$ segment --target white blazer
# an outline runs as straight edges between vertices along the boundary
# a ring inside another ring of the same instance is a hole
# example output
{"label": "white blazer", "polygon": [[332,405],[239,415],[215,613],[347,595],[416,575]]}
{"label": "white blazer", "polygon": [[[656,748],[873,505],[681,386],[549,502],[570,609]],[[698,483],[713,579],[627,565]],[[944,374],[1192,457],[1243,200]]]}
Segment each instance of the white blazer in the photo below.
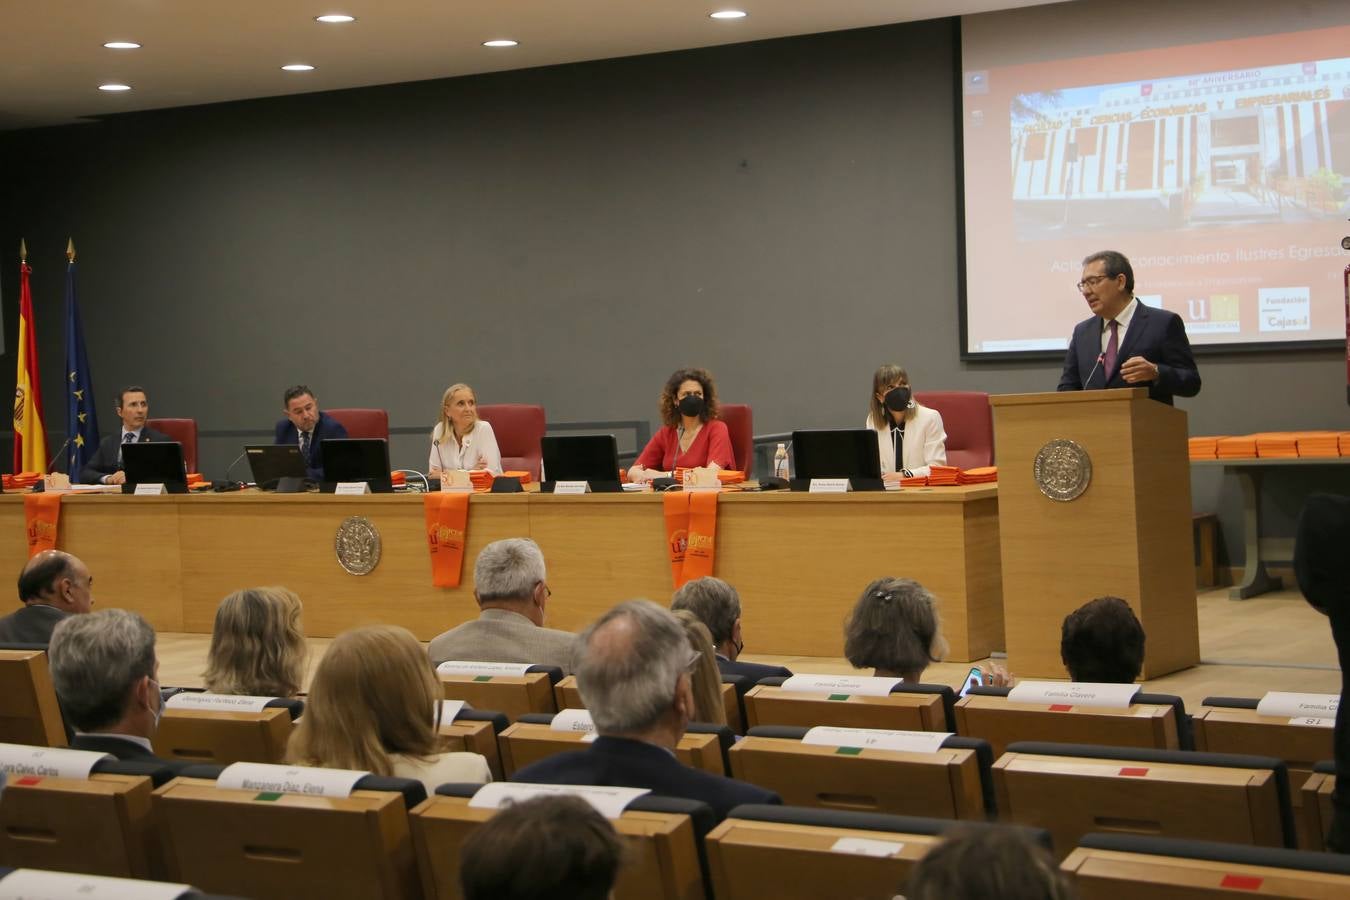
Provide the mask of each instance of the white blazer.
{"label": "white blazer", "polygon": [[[472,430],[466,435],[462,444],[456,439],[452,428],[447,436],[442,436],[440,422],[433,428],[429,462],[429,469],[486,469],[496,476],[503,473],[501,456],[492,427],[487,421],[479,419]],[[485,464],[477,465],[480,460]]]}
{"label": "white blazer", "polygon": [[941,416],[935,409],[916,405],[914,417],[906,422],[903,443],[903,465],[896,466],[893,442],[889,428],[875,429],[869,416],[864,425],[877,432],[882,475],[889,474],[901,469],[909,469],[915,477],[928,476],[931,465],[946,465],[947,461],[945,445],[946,435]]}
{"label": "white blazer", "polygon": [[394,777],[417,779],[423,783],[429,796],[433,794],[437,786],[447,783],[487,783],[493,781],[486,759],[480,754],[468,752],[447,752],[435,755],[431,760],[423,760],[400,754],[391,755]]}

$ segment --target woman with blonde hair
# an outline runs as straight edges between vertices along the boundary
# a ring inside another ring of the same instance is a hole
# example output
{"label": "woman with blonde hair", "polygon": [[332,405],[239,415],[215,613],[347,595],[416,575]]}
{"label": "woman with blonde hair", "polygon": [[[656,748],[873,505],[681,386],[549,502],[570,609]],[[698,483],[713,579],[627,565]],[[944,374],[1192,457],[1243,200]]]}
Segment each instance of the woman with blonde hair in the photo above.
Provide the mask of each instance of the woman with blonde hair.
{"label": "woman with blonde hair", "polygon": [[475,392],[468,384],[458,383],[447,388],[443,395],[440,418],[432,433],[428,472],[435,477],[445,470],[487,470],[495,476],[503,474],[501,455],[491,424],[478,417]]}
{"label": "woman with blonde hair", "polygon": [[301,691],[307,657],[307,645],[301,626],[301,600],[295,593],[283,587],[258,587],[235,591],[221,600],[216,613],[204,679],[208,692],[225,694],[294,698]]}
{"label": "woman with blonde hair", "polygon": [[941,416],[936,410],[920,405],[914,399],[906,370],[899,366],[887,364],[879,367],[874,374],[869,413],[866,425],[877,433],[881,469],[884,481],[898,483],[903,477],[926,477],[932,465],[946,465],[945,430]]}
{"label": "woman with blonde hair", "polygon": [[305,712],[290,740],[287,757],[292,764],[368,771],[374,774],[422,780],[430,793],[438,785],[450,782],[486,783],[492,778],[483,755],[466,752],[443,752],[443,741],[437,734],[442,695],[440,685],[421,645],[408,629],[378,624],[345,631],[333,641],[314,672]]}
{"label": "woman with blonde hair", "polygon": [[694,614],[686,610],[674,610],[673,613],[683,626],[690,648],[698,653],[691,677],[691,687],[695,703],[694,722],[723,725],[727,724],[721,689],[721,674],[716,662],[716,657],[709,630]]}

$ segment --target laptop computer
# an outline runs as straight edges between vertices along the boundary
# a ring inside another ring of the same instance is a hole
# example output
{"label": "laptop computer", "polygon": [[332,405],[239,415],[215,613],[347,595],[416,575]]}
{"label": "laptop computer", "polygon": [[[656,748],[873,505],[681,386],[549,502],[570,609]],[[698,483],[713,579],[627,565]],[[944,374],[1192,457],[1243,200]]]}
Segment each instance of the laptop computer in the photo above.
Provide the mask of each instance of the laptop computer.
{"label": "laptop computer", "polygon": [[274,490],[283,478],[298,479],[302,481],[306,478],[307,470],[306,462],[297,445],[246,445],[245,452],[254,483],[262,490]]}
{"label": "laptop computer", "polygon": [[808,490],[812,478],[848,478],[853,490],[884,490],[880,466],[877,433],[870,429],[821,429],[794,431],[792,437],[796,467],[795,476],[790,482],[791,490]]}
{"label": "laptop computer", "polygon": [[324,477],[319,490],[329,493],[335,492],[338,483],[364,481],[368,483],[372,492],[379,493],[393,492],[387,440],[378,438],[322,439],[320,448]]}
{"label": "laptop computer", "polygon": [[187,493],[186,470],[181,444],[177,442],[137,442],[122,445],[122,459],[126,480],[123,489],[124,493],[133,493],[137,484],[163,483],[168,493]]}
{"label": "laptop computer", "polygon": [[616,437],[609,435],[544,436],[541,440],[543,471],[547,478],[540,486],[541,492],[549,493],[553,491],[557,481],[587,481],[592,492],[621,492]]}

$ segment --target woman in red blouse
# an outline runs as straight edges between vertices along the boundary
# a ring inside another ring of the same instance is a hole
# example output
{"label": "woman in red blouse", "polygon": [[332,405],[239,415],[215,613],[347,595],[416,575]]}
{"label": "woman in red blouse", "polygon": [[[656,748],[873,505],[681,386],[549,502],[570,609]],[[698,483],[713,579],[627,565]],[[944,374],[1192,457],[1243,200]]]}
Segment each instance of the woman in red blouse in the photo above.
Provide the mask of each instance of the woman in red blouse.
{"label": "woman in red blouse", "polygon": [[718,417],[718,405],[712,376],[705,369],[680,369],[670,376],[662,391],[659,403],[663,426],[650,440],[628,472],[629,481],[644,482],[657,478],[672,476],[675,469],[706,466],[718,469],[734,469],[734,458],[727,426]]}

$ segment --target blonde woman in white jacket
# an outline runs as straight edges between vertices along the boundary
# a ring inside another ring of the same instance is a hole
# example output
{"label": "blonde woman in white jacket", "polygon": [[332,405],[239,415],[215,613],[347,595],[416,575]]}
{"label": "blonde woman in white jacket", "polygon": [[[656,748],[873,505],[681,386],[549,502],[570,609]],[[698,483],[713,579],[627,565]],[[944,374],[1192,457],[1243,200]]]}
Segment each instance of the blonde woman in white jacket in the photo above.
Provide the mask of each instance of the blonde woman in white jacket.
{"label": "blonde woman in white jacket", "polygon": [[435,478],[445,469],[486,470],[497,477],[503,473],[500,451],[491,425],[478,417],[475,395],[470,385],[459,383],[450,386],[443,395],[441,416],[432,433],[428,473]]}
{"label": "blonde woman in white jacket", "polygon": [[883,365],[875,371],[867,426],[876,431],[883,480],[889,483],[898,482],[905,477],[926,477],[932,465],[945,465],[947,461],[945,444],[946,436],[941,416],[937,411],[920,405],[913,398],[908,376],[904,368],[894,365]]}

